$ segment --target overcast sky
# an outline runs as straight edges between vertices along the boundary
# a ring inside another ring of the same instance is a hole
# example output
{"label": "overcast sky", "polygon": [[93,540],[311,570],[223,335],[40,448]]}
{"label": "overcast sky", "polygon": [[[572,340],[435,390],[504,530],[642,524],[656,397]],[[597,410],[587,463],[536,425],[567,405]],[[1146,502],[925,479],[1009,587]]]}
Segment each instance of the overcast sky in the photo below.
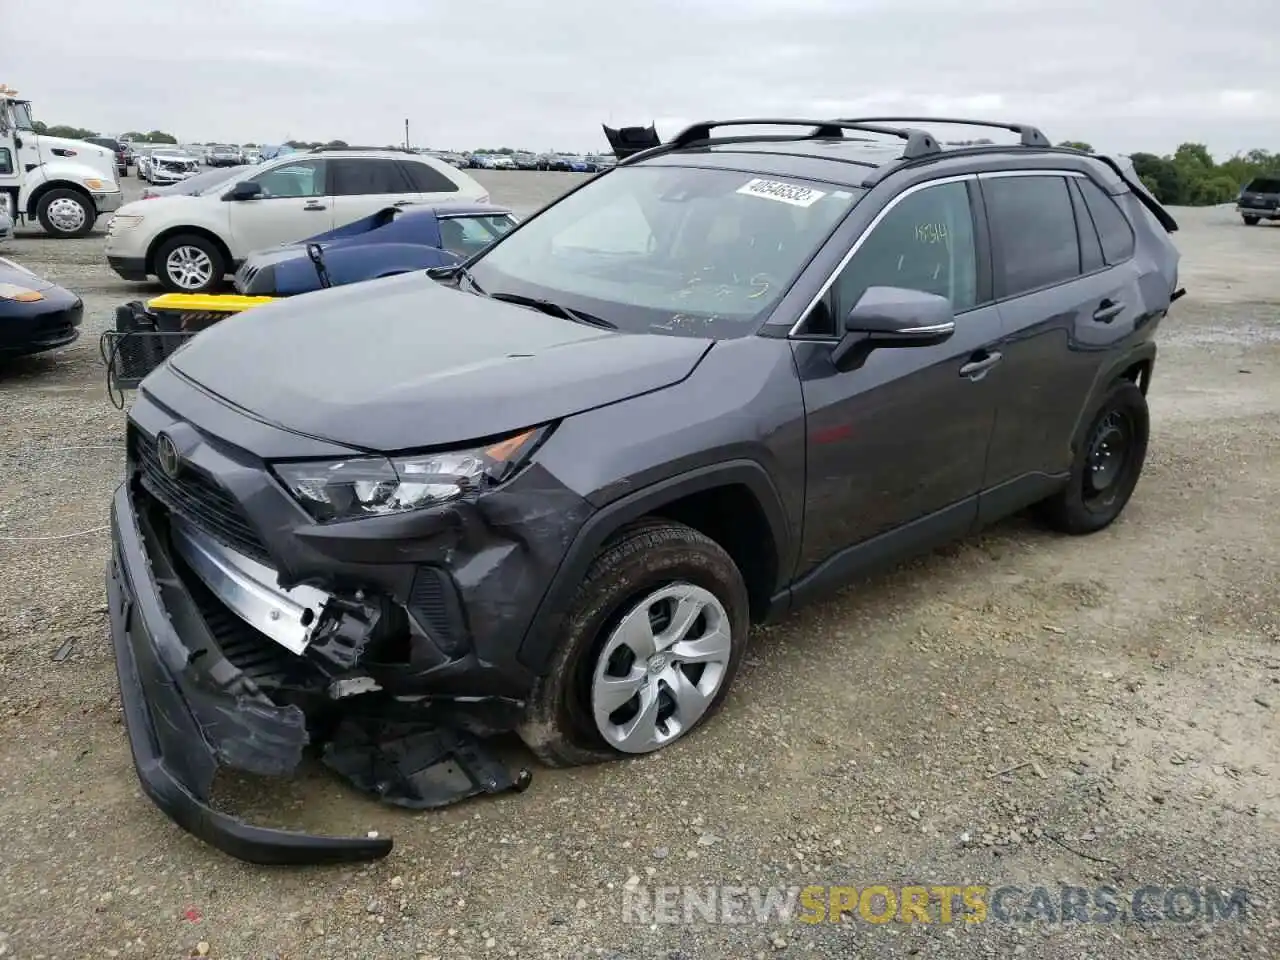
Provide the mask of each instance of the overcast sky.
{"label": "overcast sky", "polygon": [[837,116],[918,113],[989,117],[1037,123],[1052,140],[1085,140],[1104,150],[1169,152],[1182,141],[1205,142],[1216,155],[1259,146],[1280,151],[1280,20],[1273,0],[594,0],[0,0],[0,34],[8,38],[1,80],[33,100],[37,119],[114,133],[161,128],[186,141],[344,140],[378,145],[401,141],[406,116],[414,146],[605,150],[600,124],[656,123],[665,137],[690,120],[732,116]]}

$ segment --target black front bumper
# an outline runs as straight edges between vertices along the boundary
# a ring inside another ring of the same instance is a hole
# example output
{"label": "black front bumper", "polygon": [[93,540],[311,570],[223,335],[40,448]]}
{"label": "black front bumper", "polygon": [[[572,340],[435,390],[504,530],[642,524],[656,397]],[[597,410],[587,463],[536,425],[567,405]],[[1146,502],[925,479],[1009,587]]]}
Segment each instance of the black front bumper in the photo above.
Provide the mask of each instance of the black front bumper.
{"label": "black front bumper", "polygon": [[[295,706],[277,706],[251,687],[214,645],[179,637],[175,624],[194,625],[197,612],[182,607],[183,589],[161,550],[148,550],[146,522],[134,512],[128,483],[118,489],[111,508],[112,553],[107,572],[107,595],[123,712],[135,766],[144,790],[157,806],[188,832],[236,858],[259,864],[307,864],[352,862],[386,857],[393,845],[388,837],[327,837],[253,826],[212,808],[209,801],[214,775],[221,764],[266,775],[292,772],[309,741],[304,714]],[[166,604],[158,581],[166,582]]]}
{"label": "black front bumper", "polygon": [[79,297],[64,290],[45,291],[46,299],[32,303],[13,302],[6,304],[0,316],[0,357],[11,357],[35,354],[69,345],[78,339],[83,316],[83,302]]}

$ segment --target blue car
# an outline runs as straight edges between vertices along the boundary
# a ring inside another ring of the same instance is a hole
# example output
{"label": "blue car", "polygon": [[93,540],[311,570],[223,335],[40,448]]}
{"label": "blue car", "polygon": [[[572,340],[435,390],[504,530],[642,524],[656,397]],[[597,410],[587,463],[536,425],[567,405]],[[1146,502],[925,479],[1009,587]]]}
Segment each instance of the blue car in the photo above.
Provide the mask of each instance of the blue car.
{"label": "blue car", "polygon": [[412,271],[453,264],[476,253],[510,230],[517,222],[509,209],[485,203],[451,203],[391,208],[306,240],[250,254],[233,278],[236,291],[241,295],[282,297]]}
{"label": "blue car", "polygon": [[70,345],[79,337],[84,303],[79,296],[36,275],[13,261],[0,257],[0,360],[43,352]]}

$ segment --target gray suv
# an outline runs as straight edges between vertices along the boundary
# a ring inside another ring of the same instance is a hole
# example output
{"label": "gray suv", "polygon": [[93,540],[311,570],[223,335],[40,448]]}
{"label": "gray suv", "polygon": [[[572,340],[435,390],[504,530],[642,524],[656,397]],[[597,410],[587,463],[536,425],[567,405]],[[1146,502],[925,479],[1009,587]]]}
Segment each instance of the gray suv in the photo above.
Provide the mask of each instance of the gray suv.
{"label": "gray suv", "polygon": [[1053,146],[1035,127],[1000,124],[1017,142],[943,149],[926,129],[941,120],[742,120],[699,124],[589,180],[460,266],[346,286],[264,306],[203,333],[144,381],[128,421],[128,480],[114,496],[107,590],[124,713],[139,775],[149,796],[183,827],[233,855],[259,862],[349,860],[386,855],[387,838],[324,838],[252,826],[209,807],[209,787],[219,766],[284,775],[313,747],[330,768],[388,801],[419,809],[526,784],[490,757],[481,736],[515,729],[541,761],[558,766],[647,754],[686,736],[722,703],[742,662],[750,628],[871,570],[1028,507],[1066,534],[1090,534],[1118,518],[1144,467],[1156,330],[1179,291],[1175,223],[1122,163]]}

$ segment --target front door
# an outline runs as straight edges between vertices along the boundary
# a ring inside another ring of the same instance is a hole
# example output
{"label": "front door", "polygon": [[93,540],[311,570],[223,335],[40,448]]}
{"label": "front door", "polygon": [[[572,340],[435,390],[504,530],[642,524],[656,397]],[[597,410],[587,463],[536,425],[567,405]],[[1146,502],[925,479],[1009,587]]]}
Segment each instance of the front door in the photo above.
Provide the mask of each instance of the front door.
{"label": "front door", "polygon": [[[900,196],[862,238],[819,309],[819,317],[829,317],[828,339],[794,340],[794,350],[805,401],[807,424],[807,492],[800,575],[853,546],[898,531],[903,537],[884,537],[893,552],[905,552],[966,531],[975,520],[1002,372],[995,346],[1001,335],[1000,320],[981,270],[980,241],[970,193],[977,185],[964,179],[925,185]],[[874,286],[903,287],[947,296],[955,309],[955,333],[938,345],[875,349],[857,369],[838,371],[830,360],[839,325],[867,288]]]}
{"label": "front door", "polygon": [[286,243],[299,241],[330,230],[333,225],[332,199],[326,192],[326,159],[308,157],[269,169],[251,178],[264,189],[257,199],[227,202],[233,257],[238,261],[255,251]]}
{"label": "front door", "polygon": [[[23,180],[23,167],[20,161],[17,139],[21,136],[15,125],[15,118],[10,109],[8,101],[0,100],[0,211],[10,216],[16,223],[20,188]],[[31,139],[29,133],[27,139]]]}

